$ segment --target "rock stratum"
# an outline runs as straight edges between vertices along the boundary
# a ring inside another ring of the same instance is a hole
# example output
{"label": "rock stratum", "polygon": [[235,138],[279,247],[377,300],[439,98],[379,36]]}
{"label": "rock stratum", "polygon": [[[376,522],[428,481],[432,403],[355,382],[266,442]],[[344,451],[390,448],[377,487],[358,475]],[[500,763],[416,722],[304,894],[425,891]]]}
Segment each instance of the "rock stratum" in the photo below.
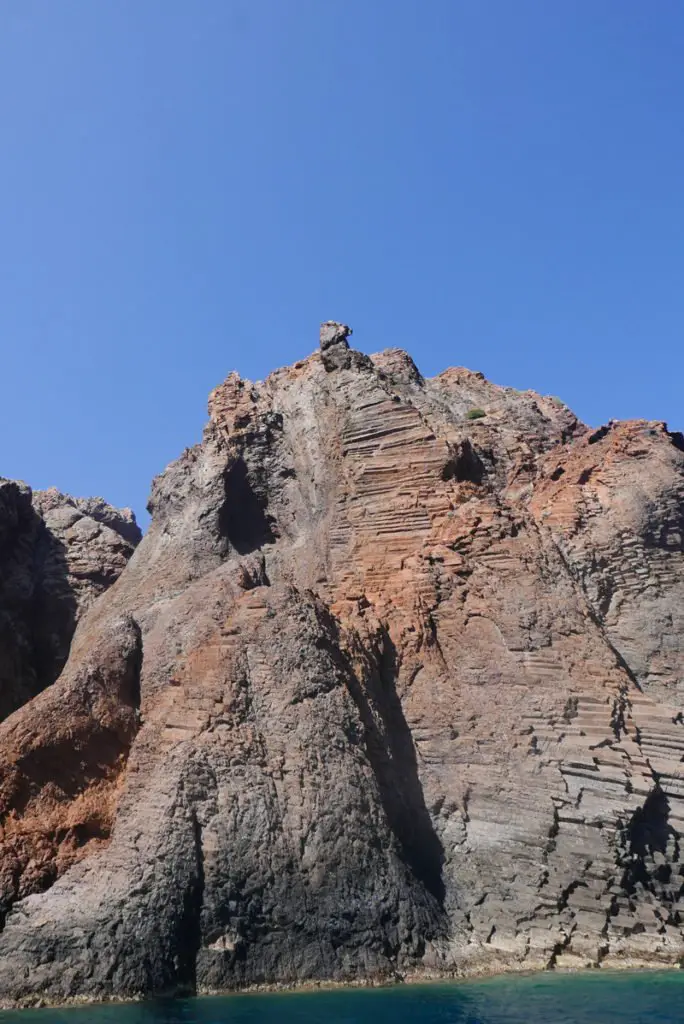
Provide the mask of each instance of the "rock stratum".
{"label": "rock stratum", "polygon": [[[0,726],[0,999],[8,1003],[366,980],[560,966],[679,963],[684,952],[684,439],[660,422],[613,422],[592,432],[557,399],[492,385],[481,374],[457,368],[425,380],[406,353],[392,349],[370,357],[350,349],[345,325],[326,323],[318,353],[255,384],[232,375],[211,394],[205,436],[153,482],[150,529],[133,554],[117,547],[116,570],[84,572],[93,583],[119,578],[81,616],[62,674],[51,682],[64,650],[41,641],[34,676],[2,681],[18,708]],[[96,566],[103,550],[80,523],[103,518],[53,498],[61,529],[81,531],[77,563]],[[5,582],[14,536],[2,525],[3,609],[14,592]]]}

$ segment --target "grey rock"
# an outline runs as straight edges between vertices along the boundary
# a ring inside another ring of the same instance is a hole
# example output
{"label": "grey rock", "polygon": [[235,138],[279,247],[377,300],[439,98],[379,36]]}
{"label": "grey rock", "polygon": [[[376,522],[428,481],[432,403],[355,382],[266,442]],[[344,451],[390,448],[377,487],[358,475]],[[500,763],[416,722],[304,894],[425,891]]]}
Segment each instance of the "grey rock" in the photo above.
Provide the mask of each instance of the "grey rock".
{"label": "grey rock", "polygon": [[344,324],[333,321],[326,321],[320,325],[320,347],[323,352],[334,345],[343,345],[348,347],[348,338],[353,333],[351,328]]}

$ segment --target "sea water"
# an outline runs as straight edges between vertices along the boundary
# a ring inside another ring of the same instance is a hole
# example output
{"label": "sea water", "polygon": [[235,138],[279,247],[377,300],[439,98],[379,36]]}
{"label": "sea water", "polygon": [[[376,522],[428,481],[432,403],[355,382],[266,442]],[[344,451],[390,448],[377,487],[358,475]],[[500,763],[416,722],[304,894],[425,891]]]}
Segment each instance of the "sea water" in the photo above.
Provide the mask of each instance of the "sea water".
{"label": "sea water", "polygon": [[338,989],[325,991],[238,995],[223,997],[4,1012],[0,1014],[0,1022],[8,1024],[385,1024],[573,1024],[684,1024],[684,972],[672,971],[659,973],[642,972],[567,974],[546,974],[444,984],[410,985],[376,989]]}

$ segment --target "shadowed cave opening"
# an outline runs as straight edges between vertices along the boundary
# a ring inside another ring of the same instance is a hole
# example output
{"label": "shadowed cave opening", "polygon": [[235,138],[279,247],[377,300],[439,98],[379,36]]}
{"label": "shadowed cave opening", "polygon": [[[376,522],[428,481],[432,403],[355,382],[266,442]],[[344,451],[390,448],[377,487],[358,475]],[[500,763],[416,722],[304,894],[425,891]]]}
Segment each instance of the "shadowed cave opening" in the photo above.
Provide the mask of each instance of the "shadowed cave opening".
{"label": "shadowed cave opening", "polygon": [[453,479],[457,482],[464,482],[468,481],[479,485],[482,481],[484,474],[484,466],[479,456],[468,440],[464,440],[460,446],[458,453],[444,464],[441,473],[442,480],[448,481]]}
{"label": "shadowed cave opening", "polygon": [[221,509],[219,526],[222,534],[238,554],[245,555],[275,540],[272,526],[273,520],[266,514],[265,503],[254,490],[245,461],[241,456],[231,466],[225,474],[224,483],[226,499]]}

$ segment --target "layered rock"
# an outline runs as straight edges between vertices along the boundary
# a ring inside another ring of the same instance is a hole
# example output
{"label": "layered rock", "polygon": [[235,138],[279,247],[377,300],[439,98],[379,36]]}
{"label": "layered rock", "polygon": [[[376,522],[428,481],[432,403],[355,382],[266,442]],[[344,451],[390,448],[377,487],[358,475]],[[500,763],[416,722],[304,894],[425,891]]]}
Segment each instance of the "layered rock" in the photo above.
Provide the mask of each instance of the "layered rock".
{"label": "layered rock", "polygon": [[[495,386],[476,373],[457,368],[426,381],[407,355],[394,349],[369,358],[348,348],[349,328],[330,322],[322,327],[321,351],[255,385],[233,374],[212,395],[203,443],[186,451],[152,486],[150,530],[119,580],[82,621],[68,664],[57,683],[0,726],[2,857],[17,867],[0,879],[6,918],[0,941],[0,992],[5,1000],[225,989],[246,986],[585,964],[677,962],[684,953],[680,902],[684,885],[679,840],[684,820],[682,684],[684,441],[660,423],[633,422],[589,432],[559,400]],[[115,822],[74,864],[73,842],[39,826],[47,801],[62,822],[85,805],[108,806]],[[70,749],[70,783],[54,787],[54,765]],[[15,832],[29,816],[18,858]],[[42,856],[40,878],[28,866]]]}

